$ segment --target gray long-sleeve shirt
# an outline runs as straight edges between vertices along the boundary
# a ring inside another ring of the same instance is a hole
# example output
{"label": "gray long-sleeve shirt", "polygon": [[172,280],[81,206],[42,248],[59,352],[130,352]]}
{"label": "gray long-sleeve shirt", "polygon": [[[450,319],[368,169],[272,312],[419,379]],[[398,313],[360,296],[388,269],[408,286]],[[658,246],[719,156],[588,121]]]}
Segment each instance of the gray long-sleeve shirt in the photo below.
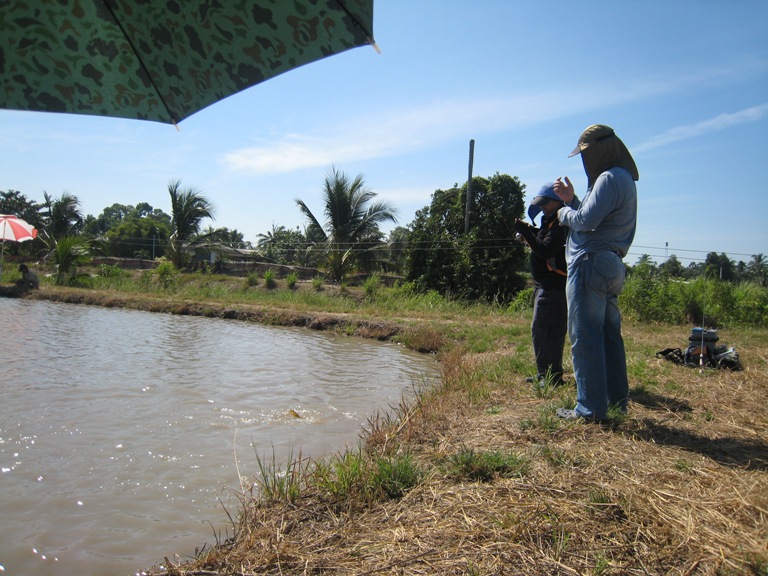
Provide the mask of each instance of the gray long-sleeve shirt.
{"label": "gray long-sleeve shirt", "polygon": [[570,266],[588,253],[610,250],[616,252],[623,258],[627,253],[635,236],[637,212],[637,192],[635,183],[629,172],[622,168],[614,167],[600,174],[592,188],[588,190],[582,202],[576,196],[570,206],[565,206],[558,211],[558,218],[561,224],[570,228],[566,246],[566,260]]}

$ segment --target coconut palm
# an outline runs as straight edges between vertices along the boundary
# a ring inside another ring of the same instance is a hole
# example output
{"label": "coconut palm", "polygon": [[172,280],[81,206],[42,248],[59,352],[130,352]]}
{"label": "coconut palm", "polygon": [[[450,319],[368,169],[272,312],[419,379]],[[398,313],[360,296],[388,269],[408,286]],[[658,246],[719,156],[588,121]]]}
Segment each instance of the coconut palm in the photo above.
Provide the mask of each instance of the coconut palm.
{"label": "coconut palm", "polygon": [[181,188],[181,180],[169,182],[168,189],[171,200],[172,233],[170,239],[169,253],[171,260],[176,267],[181,269],[185,262],[187,254],[185,250],[187,246],[200,231],[202,220],[206,218],[213,219],[213,205],[195,188]]}
{"label": "coconut palm", "polygon": [[257,235],[258,239],[257,245],[262,252],[263,256],[271,261],[277,262],[283,264],[296,264],[305,265],[306,261],[305,254],[307,246],[305,237],[299,229],[289,229],[282,225],[278,226],[273,223],[271,230]]}
{"label": "coconut palm", "polygon": [[198,244],[198,240],[210,243],[214,243],[232,248],[248,249],[252,249],[252,243],[244,240],[244,235],[236,229],[229,229],[225,227],[214,228],[210,225],[198,235],[194,237],[193,242]]}
{"label": "coconut palm", "polygon": [[768,285],[768,265],[765,256],[761,253],[752,256],[752,260],[748,263],[747,268],[752,279],[759,284],[764,286]]}
{"label": "coconut palm", "polygon": [[58,285],[73,281],[77,276],[77,267],[86,263],[90,260],[90,241],[83,236],[66,236],[57,240],[51,253],[50,257],[56,267],[56,274],[55,283]]}
{"label": "coconut palm", "polygon": [[81,231],[84,221],[80,208],[80,200],[74,195],[65,191],[59,198],[53,198],[46,192],[44,192],[44,203],[47,214],[44,214],[47,218],[45,229],[46,236],[55,243],[55,241],[66,236],[75,235]]}
{"label": "coconut palm", "polygon": [[362,174],[351,180],[343,173],[333,168],[331,173],[325,177],[323,191],[325,222],[321,223],[302,200],[297,199],[296,203],[308,221],[307,237],[309,241],[321,246],[325,254],[329,267],[329,274],[333,280],[341,281],[355,260],[360,262],[382,245],[382,235],[378,224],[387,221],[397,222],[394,209],[387,202],[373,202],[376,194],[365,187]]}

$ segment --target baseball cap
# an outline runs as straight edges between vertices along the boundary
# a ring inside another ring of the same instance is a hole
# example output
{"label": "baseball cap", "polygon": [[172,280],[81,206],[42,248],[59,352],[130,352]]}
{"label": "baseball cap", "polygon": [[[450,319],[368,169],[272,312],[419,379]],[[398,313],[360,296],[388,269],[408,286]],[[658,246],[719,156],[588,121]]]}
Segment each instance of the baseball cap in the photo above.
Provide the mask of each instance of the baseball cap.
{"label": "baseball cap", "polygon": [[528,210],[528,215],[532,222],[533,222],[535,218],[542,210],[540,206],[545,204],[551,200],[563,201],[561,200],[554,191],[554,182],[546,182],[540,189],[532,200]]}
{"label": "baseball cap", "polygon": [[572,157],[580,153],[592,145],[607,139],[611,137],[615,136],[614,130],[608,126],[597,124],[590,126],[584,130],[579,139],[577,145],[568,157]]}

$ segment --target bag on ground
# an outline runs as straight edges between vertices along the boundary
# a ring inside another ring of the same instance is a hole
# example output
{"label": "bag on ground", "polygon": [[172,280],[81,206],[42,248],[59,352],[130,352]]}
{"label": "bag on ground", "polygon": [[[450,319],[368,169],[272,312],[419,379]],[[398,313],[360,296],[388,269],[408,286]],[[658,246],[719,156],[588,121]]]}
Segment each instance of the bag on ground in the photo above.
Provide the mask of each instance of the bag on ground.
{"label": "bag on ground", "polygon": [[694,327],[688,338],[688,345],[684,350],[680,348],[668,348],[656,353],[656,358],[663,358],[679,364],[694,367],[705,367],[722,369],[743,370],[738,354],[734,348],[723,345],[718,345],[719,337],[716,330],[699,327]]}

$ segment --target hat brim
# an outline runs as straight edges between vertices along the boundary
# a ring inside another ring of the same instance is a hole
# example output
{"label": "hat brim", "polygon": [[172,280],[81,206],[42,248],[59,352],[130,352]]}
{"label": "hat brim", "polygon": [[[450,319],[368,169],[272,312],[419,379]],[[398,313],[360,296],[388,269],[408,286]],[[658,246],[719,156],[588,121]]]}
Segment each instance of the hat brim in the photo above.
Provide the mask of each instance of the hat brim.
{"label": "hat brim", "polygon": [[581,153],[582,151],[581,145],[577,145],[574,149],[568,156],[568,158],[570,158],[577,155]]}
{"label": "hat brim", "polygon": [[531,201],[531,205],[540,206],[547,204],[550,201],[555,199],[548,196],[537,196]]}
{"label": "hat brim", "polygon": [[528,215],[532,223],[535,224],[535,220],[536,216],[542,212],[542,210],[540,206],[533,204],[531,204],[528,209]]}

